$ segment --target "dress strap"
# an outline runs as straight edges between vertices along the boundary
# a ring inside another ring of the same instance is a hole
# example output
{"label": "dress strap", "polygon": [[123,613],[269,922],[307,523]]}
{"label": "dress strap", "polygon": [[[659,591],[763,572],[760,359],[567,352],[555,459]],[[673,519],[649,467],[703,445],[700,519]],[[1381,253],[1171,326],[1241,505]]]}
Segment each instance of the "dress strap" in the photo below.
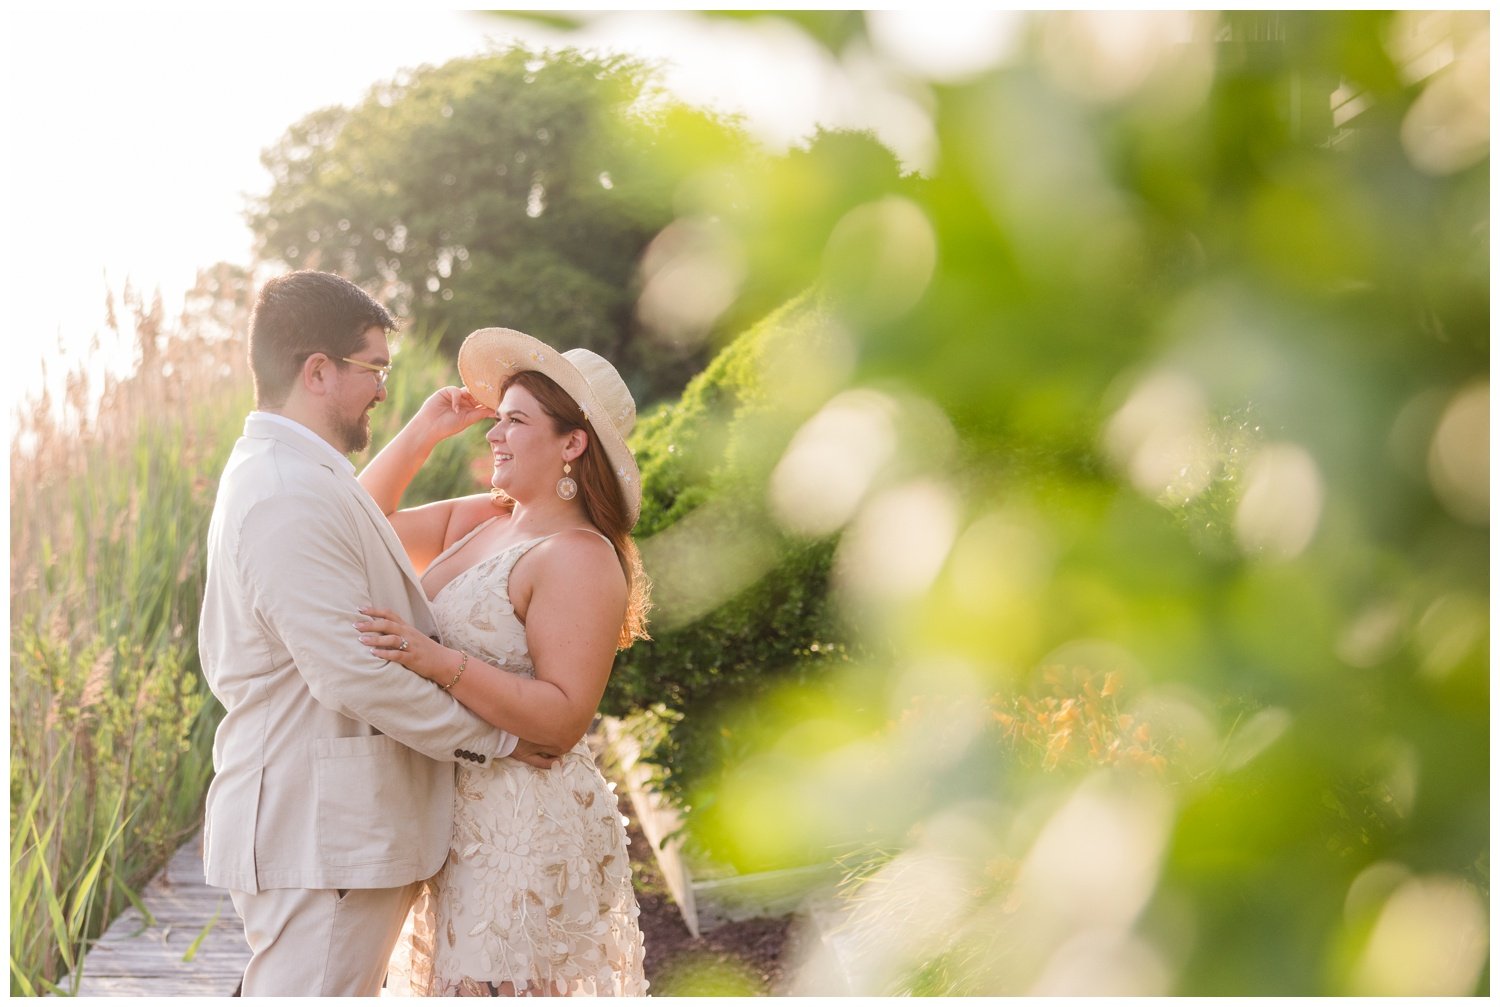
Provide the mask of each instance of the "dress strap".
{"label": "dress strap", "polygon": [[609,545],[613,551],[615,547],[613,541],[608,538],[609,537],[593,528],[583,528],[582,530],[592,533],[599,537]]}
{"label": "dress strap", "polygon": [[[512,544],[495,555],[509,557],[501,566],[501,577],[508,582],[510,572],[523,556],[536,546],[562,533],[563,532],[553,532]],[[606,536],[590,528],[576,530],[589,531],[602,539],[614,549],[613,543]]]}
{"label": "dress strap", "polygon": [[604,534],[591,527],[575,527],[537,537],[516,545],[525,545],[527,549],[536,544],[568,531],[575,530],[584,531],[599,537],[614,550],[614,543]]}

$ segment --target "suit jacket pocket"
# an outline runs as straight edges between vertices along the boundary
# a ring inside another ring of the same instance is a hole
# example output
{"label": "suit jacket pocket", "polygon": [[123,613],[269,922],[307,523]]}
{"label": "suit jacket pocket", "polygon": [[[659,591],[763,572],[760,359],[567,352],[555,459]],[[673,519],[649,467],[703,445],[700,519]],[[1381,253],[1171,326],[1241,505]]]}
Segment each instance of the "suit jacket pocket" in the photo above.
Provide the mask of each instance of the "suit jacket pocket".
{"label": "suit jacket pocket", "polygon": [[417,830],[412,819],[426,807],[430,773],[424,772],[426,758],[388,737],[379,735],[320,739],[315,740],[315,771],[319,860],[330,866],[376,865],[418,858]]}

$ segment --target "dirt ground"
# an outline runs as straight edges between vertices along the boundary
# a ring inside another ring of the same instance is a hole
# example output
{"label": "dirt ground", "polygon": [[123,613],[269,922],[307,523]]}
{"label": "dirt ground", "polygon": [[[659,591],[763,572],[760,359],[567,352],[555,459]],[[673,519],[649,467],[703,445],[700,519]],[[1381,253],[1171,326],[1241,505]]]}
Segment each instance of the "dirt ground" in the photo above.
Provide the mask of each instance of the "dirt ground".
{"label": "dirt ground", "polygon": [[625,812],[631,819],[627,830],[631,840],[629,850],[635,874],[645,948],[645,973],[653,996],[769,996],[778,994],[783,980],[782,965],[791,918],[755,919],[725,923],[695,939],[689,933],[658,871],[649,843],[636,825],[635,816]]}

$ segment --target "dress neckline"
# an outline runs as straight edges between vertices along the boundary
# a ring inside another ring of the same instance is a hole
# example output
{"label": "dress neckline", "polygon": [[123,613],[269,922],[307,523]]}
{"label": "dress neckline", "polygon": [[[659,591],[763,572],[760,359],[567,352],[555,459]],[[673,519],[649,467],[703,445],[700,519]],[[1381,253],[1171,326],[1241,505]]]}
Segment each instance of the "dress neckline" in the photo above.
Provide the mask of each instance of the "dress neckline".
{"label": "dress neckline", "polygon": [[[453,584],[474,570],[489,563],[521,546],[529,545],[551,536],[545,535],[517,542],[481,559],[458,572],[433,594],[428,598],[429,604],[435,603],[440,596]],[[435,568],[459,550],[480,532],[499,518],[499,515],[487,519],[476,526],[446,549],[429,564],[423,578]]]}
{"label": "dress neckline", "polygon": [[[435,603],[447,588],[472,571],[510,553],[521,547],[528,547],[570,529],[562,529],[557,531],[519,541],[481,559],[460,571],[428,598],[429,604]],[[481,531],[500,518],[499,514],[480,523],[442,552],[427,566],[422,578],[424,593],[426,593],[425,579],[427,574],[459,550]],[[614,544],[603,534],[592,528],[582,528],[602,539],[614,549]]]}

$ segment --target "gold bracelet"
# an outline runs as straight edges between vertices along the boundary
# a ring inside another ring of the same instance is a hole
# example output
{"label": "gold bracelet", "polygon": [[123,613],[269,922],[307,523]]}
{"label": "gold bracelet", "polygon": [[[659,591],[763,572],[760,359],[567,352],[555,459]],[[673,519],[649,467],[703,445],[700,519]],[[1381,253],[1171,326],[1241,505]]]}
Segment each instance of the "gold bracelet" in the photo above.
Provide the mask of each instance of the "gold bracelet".
{"label": "gold bracelet", "polygon": [[463,674],[466,668],[470,656],[466,652],[460,651],[462,659],[457,672],[453,680],[446,685],[438,686],[444,691],[449,691],[456,685]]}

